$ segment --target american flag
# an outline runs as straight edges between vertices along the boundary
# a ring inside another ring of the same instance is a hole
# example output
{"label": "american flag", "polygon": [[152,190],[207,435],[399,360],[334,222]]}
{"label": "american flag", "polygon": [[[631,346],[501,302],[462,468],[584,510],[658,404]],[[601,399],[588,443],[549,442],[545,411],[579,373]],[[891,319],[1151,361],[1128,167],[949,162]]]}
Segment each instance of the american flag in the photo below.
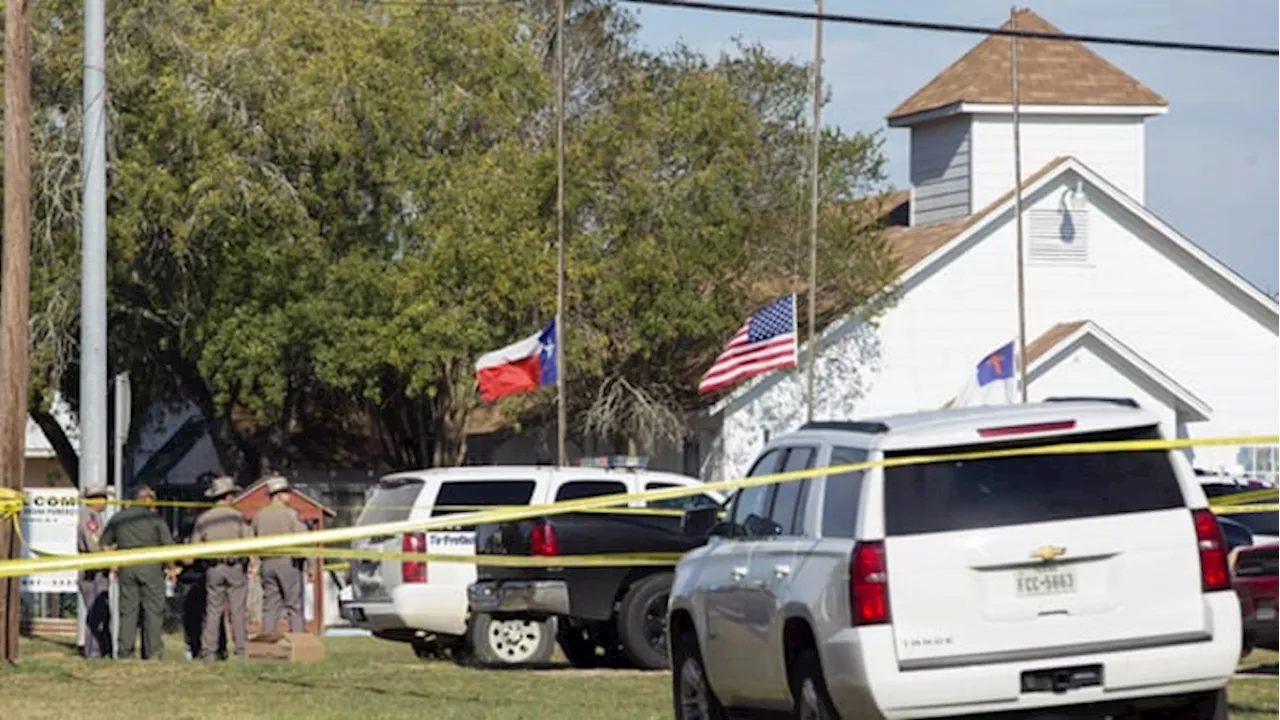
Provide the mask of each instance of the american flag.
{"label": "american flag", "polygon": [[698,393],[702,394],[726,387],[742,380],[768,371],[796,366],[798,352],[794,293],[778,300],[751,316],[732,338],[700,381]]}

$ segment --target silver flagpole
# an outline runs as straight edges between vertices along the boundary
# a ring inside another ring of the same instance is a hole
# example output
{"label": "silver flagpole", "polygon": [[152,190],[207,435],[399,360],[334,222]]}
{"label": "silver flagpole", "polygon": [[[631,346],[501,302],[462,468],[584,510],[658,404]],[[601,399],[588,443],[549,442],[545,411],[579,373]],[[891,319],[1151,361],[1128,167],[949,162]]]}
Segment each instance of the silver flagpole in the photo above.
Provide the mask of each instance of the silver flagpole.
{"label": "silver flagpole", "polygon": [[565,0],[557,0],[556,59],[557,74],[555,112],[556,116],[557,158],[557,299],[555,342],[557,397],[557,454],[559,467],[566,465],[567,413],[565,399],[565,370],[563,345],[564,333],[565,278],[565,159],[564,136],[565,92]]}

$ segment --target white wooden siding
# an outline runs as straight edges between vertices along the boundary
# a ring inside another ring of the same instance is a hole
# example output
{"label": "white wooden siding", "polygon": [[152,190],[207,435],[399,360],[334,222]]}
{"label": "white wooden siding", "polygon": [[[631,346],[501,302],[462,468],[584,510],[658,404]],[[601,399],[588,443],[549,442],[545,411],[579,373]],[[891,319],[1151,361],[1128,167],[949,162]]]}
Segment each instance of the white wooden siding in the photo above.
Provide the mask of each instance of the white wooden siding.
{"label": "white wooden siding", "polygon": [[970,120],[968,116],[958,116],[912,128],[911,135],[910,180],[914,190],[911,209],[913,225],[921,225],[966,216],[971,213],[970,192]]}
{"label": "white wooden siding", "polygon": [[[1020,121],[1023,177],[1029,176],[1059,156],[1073,156],[1141,204],[1145,204],[1145,137],[1143,119],[1139,117],[1111,116],[1044,116],[1024,115]],[[1013,135],[1010,115],[975,115],[970,132],[972,159],[971,181],[973,208],[982,208],[1011,190],[1014,185]]]}
{"label": "white wooden siding", "polygon": [[1052,265],[1078,265],[1087,263],[1089,259],[1088,244],[1088,209],[1059,208],[1036,208],[1027,212],[1024,219],[1027,242],[1026,250],[1028,262]]}
{"label": "white wooden siding", "polygon": [[[1085,185],[1089,193],[1090,264],[1082,266],[1027,265],[1026,301],[1028,338],[1035,338],[1058,323],[1089,319],[1211,406],[1210,420],[1185,426],[1192,437],[1277,433],[1280,429],[1280,346],[1275,317],[1210,275],[1207,269],[1177,252],[1153,229]],[[1014,228],[1008,211],[946,264],[912,282],[874,329],[863,325],[858,331],[874,334],[874,342],[862,342],[870,354],[845,381],[829,382],[820,374],[818,393],[829,406],[856,417],[939,408],[958,392],[980,358],[1017,336],[1017,313]],[[726,409],[724,449],[730,460],[720,470],[722,478],[741,474],[761,442],[762,427],[774,433],[790,430],[803,419],[802,382],[778,382]],[[1070,172],[1027,199],[1026,210],[1058,208],[1063,192],[1076,186],[1076,175]],[[1235,464],[1236,448],[1194,448],[1194,461],[1208,467]],[[1100,372],[1090,380],[1079,376],[1062,380],[1077,394],[1090,385],[1100,392],[1119,392],[1116,378]],[[837,345],[836,352],[848,355],[850,350]],[[1041,393],[1033,381],[1031,395]]]}

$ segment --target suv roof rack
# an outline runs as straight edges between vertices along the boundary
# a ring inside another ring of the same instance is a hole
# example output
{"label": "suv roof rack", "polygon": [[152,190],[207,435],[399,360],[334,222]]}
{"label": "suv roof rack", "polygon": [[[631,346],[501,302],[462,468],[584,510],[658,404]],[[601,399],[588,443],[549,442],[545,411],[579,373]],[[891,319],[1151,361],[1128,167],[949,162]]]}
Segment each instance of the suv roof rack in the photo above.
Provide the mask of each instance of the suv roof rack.
{"label": "suv roof rack", "polygon": [[1104,397],[1084,396],[1076,397],[1072,396],[1070,397],[1051,397],[1046,399],[1045,402],[1097,402],[1108,403],[1137,409],[1141,406],[1134,399],[1125,397]]}
{"label": "suv roof rack", "polygon": [[830,430],[861,433],[866,434],[882,434],[889,431],[889,426],[882,422],[876,421],[810,421],[801,426],[800,430]]}

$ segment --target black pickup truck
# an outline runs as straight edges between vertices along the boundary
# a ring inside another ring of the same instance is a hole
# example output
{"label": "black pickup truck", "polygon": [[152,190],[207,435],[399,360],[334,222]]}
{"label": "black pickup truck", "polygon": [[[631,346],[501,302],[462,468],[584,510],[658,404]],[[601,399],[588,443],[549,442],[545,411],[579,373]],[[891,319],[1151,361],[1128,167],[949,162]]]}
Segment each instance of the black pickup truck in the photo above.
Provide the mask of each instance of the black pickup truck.
{"label": "black pickup truck", "polygon": [[528,556],[625,555],[670,556],[670,565],[515,568],[480,564],[477,568],[478,581],[468,589],[470,610],[506,619],[558,620],[557,640],[568,661],[576,667],[633,666],[651,670],[668,667],[666,631],[667,600],[673,581],[673,566],[680,555],[705,543],[715,508],[707,508],[702,512],[687,515],[699,519],[691,523],[679,512],[645,514],[632,511],[575,513],[476,528],[478,554]]}

